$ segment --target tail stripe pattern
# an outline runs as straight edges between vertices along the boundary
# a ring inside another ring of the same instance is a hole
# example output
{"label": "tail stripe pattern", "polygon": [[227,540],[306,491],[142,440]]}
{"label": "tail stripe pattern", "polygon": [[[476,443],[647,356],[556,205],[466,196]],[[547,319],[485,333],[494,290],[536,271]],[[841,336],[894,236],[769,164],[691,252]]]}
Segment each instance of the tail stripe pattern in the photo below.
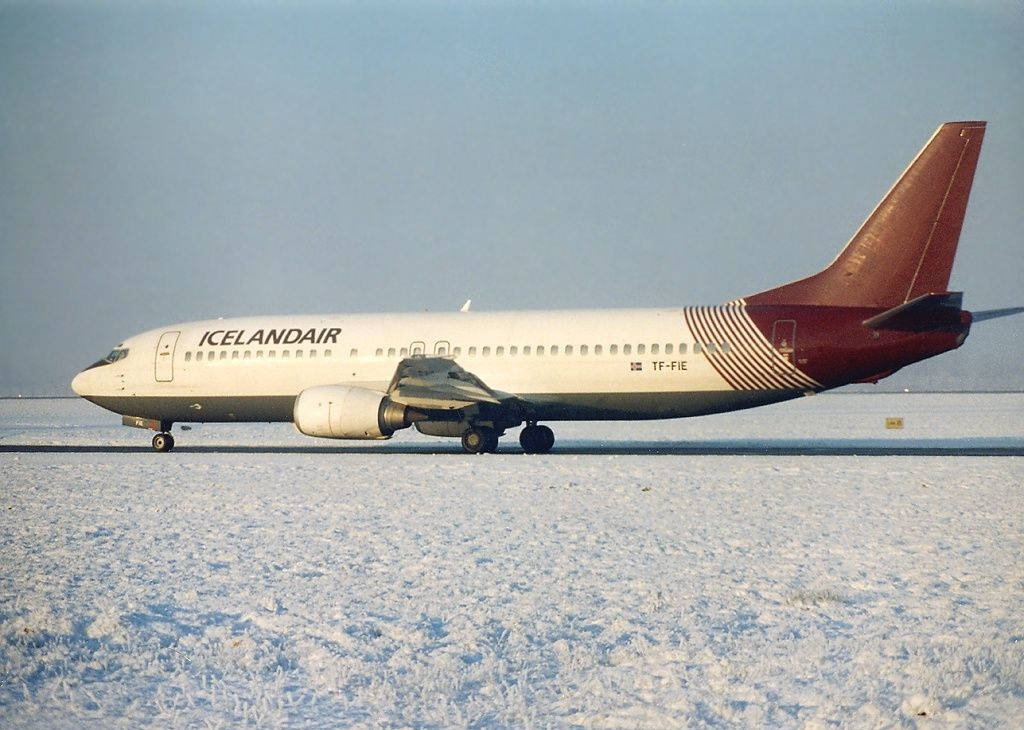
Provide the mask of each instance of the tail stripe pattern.
{"label": "tail stripe pattern", "polygon": [[760,341],[756,336],[756,328],[748,327],[748,323],[740,314],[740,309],[736,307],[723,307],[722,312],[723,319],[729,323],[729,333],[738,343],[741,357],[745,357],[757,371],[761,382],[770,384],[775,388],[797,388],[802,386],[797,382],[785,377],[785,371],[789,368],[779,368],[774,364],[771,351],[765,349]]}
{"label": "tail stripe pattern", "polygon": [[757,372],[755,364],[745,357],[745,348],[741,347],[727,325],[720,321],[715,317],[717,307],[701,307],[699,311],[699,318],[710,324],[710,337],[707,341],[718,344],[719,349],[723,343],[729,343],[730,350],[728,354],[720,352],[718,348],[706,355],[717,365],[724,369],[731,369],[744,375],[742,386],[745,389],[761,389],[765,374]]}
{"label": "tail stripe pattern", "polygon": [[[741,300],[715,307],[697,307],[684,309],[684,317],[687,325],[699,342],[714,345],[703,349],[703,355],[711,366],[733,390],[818,390],[824,386],[798,369],[796,365],[782,356],[749,317]],[[728,343],[728,350],[723,350],[723,343]]]}

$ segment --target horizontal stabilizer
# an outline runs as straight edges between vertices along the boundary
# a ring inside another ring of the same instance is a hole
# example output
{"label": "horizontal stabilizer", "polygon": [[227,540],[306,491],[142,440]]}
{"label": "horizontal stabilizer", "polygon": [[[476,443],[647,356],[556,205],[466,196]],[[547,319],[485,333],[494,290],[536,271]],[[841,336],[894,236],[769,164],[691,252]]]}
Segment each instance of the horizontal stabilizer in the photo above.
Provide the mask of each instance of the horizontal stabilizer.
{"label": "horizontal stabilizer", "polygon": [[926,294],[887,310],[863,321],[864,326],[876,330],[883,329],[909,331],[926,331],[937,327],[959,323],[961,318],[962,292],[948,292],[944,293]]}
{"label": "horizontal stabilizer", "polygon": [[1010,316],[1024,312],[1024,307],[1009,308],[990,310],[986,310],[972,313],[974,322],[976,322]]}

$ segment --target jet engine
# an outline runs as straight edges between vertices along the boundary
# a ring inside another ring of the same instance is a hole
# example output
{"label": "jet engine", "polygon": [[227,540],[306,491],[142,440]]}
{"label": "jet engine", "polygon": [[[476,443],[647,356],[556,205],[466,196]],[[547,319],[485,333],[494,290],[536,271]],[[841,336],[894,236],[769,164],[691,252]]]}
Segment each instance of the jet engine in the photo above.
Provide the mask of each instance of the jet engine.
{"label": "jet engine", "polygon": [[296,397],[293,413],[293,420],[296,427],[302,434],[318,437],[344,439],[389,439],[396,430],[408,427],[411,423],[405,406],[391,401],[385,393],[360,387],[335,385],[326,385],[305,389]]}

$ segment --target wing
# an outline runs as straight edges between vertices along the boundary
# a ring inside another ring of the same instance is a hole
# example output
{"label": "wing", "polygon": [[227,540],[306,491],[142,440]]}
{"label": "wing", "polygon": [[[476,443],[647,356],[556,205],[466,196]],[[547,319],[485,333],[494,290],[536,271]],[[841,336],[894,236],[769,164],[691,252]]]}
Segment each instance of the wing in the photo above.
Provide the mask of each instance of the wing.
{"label": "wing", "polygon": [[387,392],[392,401],[417,409],[436,410],[456,410],[479,404],[503,405],[516,399],[514,395],[493,390],[471,373],[465,370],[451,359],[440,357],[415,357],[402,360],[399,364]]}

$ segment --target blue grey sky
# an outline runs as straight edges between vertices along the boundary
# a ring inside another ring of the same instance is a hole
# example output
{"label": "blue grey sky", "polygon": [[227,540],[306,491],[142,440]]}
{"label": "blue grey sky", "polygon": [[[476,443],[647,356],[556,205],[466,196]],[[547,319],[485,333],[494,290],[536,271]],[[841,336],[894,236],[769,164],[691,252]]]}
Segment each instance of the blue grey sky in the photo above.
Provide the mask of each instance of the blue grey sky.
{"label": "blue grey sky", "polygon": [[[1018,2],[552,3],[31,3],[0,4],[0,393],[67,393],[72,374],[133,333],[178,320],[265,313],[455,310],[470,296],[476,309],[665,306],[721,302],[812,273],[832,259],[942,120],[987,119],[989,126],[951,284],[974,310],[1024,304],[1024,8]],[[1024,388],[1024,316],[977,325],[963,349],[898,374],[889,383],[905,387]]]}

